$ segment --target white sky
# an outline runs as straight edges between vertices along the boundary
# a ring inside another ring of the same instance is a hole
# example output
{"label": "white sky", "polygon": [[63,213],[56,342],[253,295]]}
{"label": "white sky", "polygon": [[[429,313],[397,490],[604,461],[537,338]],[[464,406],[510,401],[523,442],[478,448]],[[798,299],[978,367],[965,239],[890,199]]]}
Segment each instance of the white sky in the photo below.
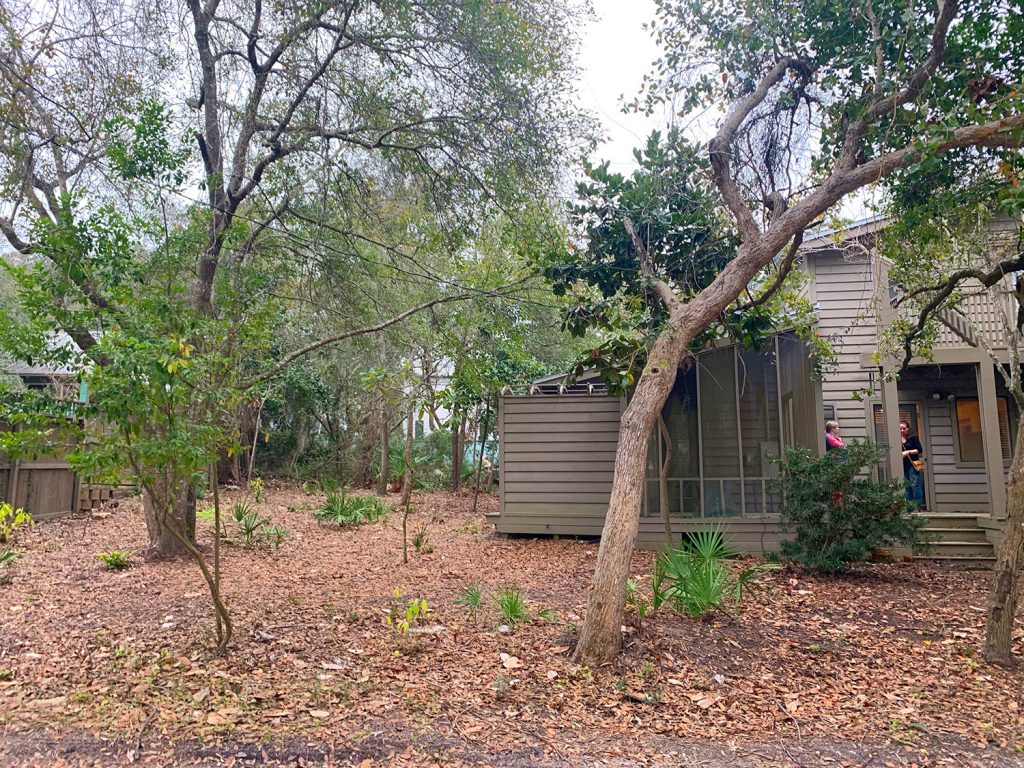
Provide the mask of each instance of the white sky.
{"label": "white sky", "polygon": [[653,61],[658,57],[658,49],[649,32],[641,27],[655,17],[655,3],[651,0],[593,0],[597,19],[589,24],[583,35],[580,63],[582,75],[578,84],[578,93],[582,106],[598,118],[608,139],[595,153],[595,160],[609,160],[614,171],[627,172],[635,167],[631,149],[643,145],[650,131],[657,128],[664,130],[667,120],[663,117],[647,117],[638,113],[622,114],[622,102],[632,100],[639,91],[643,76],[651,71]]}

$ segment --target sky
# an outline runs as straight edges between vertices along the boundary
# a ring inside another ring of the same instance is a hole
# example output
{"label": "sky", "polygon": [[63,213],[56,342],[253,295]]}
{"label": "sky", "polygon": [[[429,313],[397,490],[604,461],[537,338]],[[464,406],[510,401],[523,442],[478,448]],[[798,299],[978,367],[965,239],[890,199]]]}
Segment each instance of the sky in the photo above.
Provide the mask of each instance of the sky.
{"label": "sky", "polygon": [[583,34],[580,66],[582,73],[578,83],[578,95],[582,106],[598,118],[609,141],[597,149],[596,158],[609,161],[613,170],[623,172],[635,167],[631,149],[643,144],[651,130],[664,127],[667,121],[664,116],[648,117],[638,113],[622,114],[622,101],[634,98],[639,91],[643,76],[651,70],[659,50],[643,24],[656,16],[654,0],[592,0],[598,18],[591,22]]}

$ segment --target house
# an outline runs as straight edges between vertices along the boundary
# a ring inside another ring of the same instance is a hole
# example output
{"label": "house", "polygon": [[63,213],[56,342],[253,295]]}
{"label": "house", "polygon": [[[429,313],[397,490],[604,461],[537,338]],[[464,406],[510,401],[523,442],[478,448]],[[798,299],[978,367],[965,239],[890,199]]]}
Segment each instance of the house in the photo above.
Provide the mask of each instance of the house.
{"label": "house", "polygon": [[[929,527],[941,540],[932,556],[972,564],[989,564],[1005,518],[1007,472],[1018,414],[989,355],[961,339],[978,329],[998,348],[1000,308],[986,295],[972,297],[965,308],[971,327],[954,317],[945,318],[956,330],[942,330],[932,360],[916,360],[894,380],[890,375],[896,363],[877,358],[879,333],[894,317],[887,268],[870,245],[885,221],[873,218],[837,233],[821,232],[803,244],[802,268],[809,274],[808,295],[817,308],[819,333],[831,339],[838,363],[822,380],[815,380],[805,344],[791,333],[778,333],[765,350],[755,351],[733,345],[702,352],[695,363],[681,369],[661,419],[670,440],[652,435],[647,462],[647,482],[637,546],[658,547],[665,541],[659,506],[659,474],[667,458],[670,514],[674,534],[720,524],[736,547],[753,553],[776,551],[782,534],[778,522],[779,499],[768,483],[777,470],[769,459],[785,445],[802,444],[823,452],[824,421],[838,419],[844,438],[870,439],[890,446],[889,459],[877,471],[882,478],[903,476],[898,421],[907,420],[923,442],[928,463],[925,492]],[[499,433],[502,447],[501,504],[493,523],[501,533],[600,536],[608,503],[623,399],[609,396],[599,381],[584,379],[569,387],[556,377],[536,382],[530,395],[503,395],[499,407]]]}

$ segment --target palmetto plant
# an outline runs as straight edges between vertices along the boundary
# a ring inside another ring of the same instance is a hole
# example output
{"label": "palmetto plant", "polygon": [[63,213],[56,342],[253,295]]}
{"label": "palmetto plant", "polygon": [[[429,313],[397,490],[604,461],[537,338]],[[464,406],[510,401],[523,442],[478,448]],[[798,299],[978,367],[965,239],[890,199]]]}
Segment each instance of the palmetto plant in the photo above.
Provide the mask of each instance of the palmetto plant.
{"label": "palmetto plant", "polygon": [[692,533],[680,546],[663,550],[656,561],[652,584],[653,593],[652,609],[656,610],[665,603],[678,612],[697,618],[713,611],[728,613],[730,608],[742,600],[743,592],[752,588],[757,578],[763,571],[780,567],[777,563],[759,563],[737,571],[728,563],[739,553],[726,542],[721,528]]}
{"label": "palmetto plant", "polygon": [[528,613],[525,598],[521,590],[513,587],[506,587],[499,592],[496,602],[503,623],[512,626],[528,618]]}
{"label": "palmetto plant", "polygon": [[373,522],[387,515],[389,510],[388,504],[376,496],[368,495],[348,495],[344,489],[339,493],[327,492],[325,502],[321,509],[314,512],[314,517],[321,522],[332,522],[342,525],[355,525],[365,522]]}

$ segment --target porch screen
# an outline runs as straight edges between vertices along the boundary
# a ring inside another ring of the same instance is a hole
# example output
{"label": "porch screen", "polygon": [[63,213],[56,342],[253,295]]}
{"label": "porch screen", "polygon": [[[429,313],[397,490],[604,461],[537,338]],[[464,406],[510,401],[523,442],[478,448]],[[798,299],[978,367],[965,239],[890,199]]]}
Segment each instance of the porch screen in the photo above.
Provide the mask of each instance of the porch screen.
{"label": "porch screen", "polygon": [[[773,339],[766,350],[754,351],[731,347],[701,354],[695,367],[680,371],[662,416],[671,436],[672,453],[667,476],[669,513],[686,517],[722,517],[757,516],[778,512],[778,499],[768,485],[778,470],[771,458],[779,453],[782,444],[802,443],[816,448],[819,436],[817,393],[806,346],[796,338],[784,335]],[[646,491],[643,512],[647,517],[660,515],[659,470],[666,456],[666,444],[657,429],[649,444]]]}
{"label": "porch screen", "polygon": [[709,517],[741,515],[741,488],[739,432],[735,349],[729,348],[701,356],[698,377],[701,408],[700,413],[703,465],[704,516]]}

